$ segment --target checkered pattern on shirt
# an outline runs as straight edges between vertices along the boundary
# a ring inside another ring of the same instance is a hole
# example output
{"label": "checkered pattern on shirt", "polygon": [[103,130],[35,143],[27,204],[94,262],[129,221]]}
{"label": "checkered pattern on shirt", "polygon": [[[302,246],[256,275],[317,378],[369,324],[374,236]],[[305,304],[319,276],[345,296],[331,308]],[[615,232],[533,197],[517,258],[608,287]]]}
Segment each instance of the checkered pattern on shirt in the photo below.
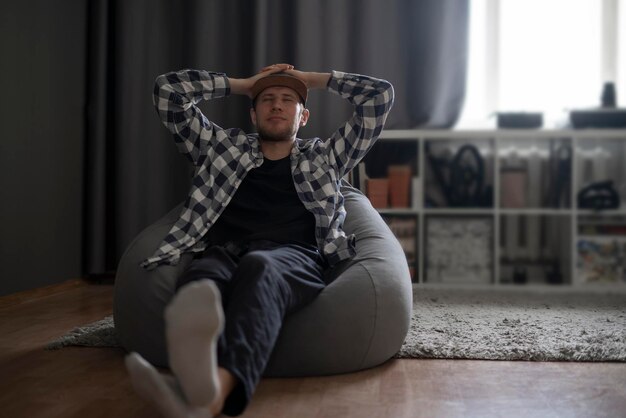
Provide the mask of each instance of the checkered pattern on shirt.
{"label": "checkered pattern on shirt", "polygon": [[[195,165],[195,174],[191,188],[179,218],[151,257],[143,261],[142,266],[148,269],[164,264],[176,265],[183,253],[204,251],[206,245],[202,238],[226,207],[248,171],[261,165],[263,161],[257,134],[245,134],[241,129],[223,129],[207,119],[197,106],[198,102],[226,96],[231,92],[227,77],[222,73],[193,70],[184,70],[159,76],[156,81],[153,99],[158,113],[166,127],[173,133],[177,148]],[[296,190],[305,207],[314,214],[316,222],[315,236],[320,250],[331,265],[354,255],[354,236],[347,237],[342,229],[346,214],[343,197],[339,190],[341,178],[359,162],[371,147],[380,134],[393,101],[393,86],[386,81],[366,76],[333,71],[327,89],[351,102],[355,108],[352,117],[325,141],[316,138],[303,140],[298,138],[291,154],[291,164]]]}

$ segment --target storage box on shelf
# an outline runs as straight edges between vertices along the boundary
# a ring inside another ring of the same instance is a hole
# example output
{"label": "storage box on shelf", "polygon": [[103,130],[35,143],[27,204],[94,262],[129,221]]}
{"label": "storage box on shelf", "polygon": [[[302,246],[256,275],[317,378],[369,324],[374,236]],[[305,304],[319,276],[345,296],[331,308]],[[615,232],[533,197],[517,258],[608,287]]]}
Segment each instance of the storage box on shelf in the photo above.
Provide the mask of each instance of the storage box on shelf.
{"label": "storage box on shelf", "polygon": [[377,196],[376,206],[403,245],[416,283],[555,284],[611,283],[626,284],[626,171],[626,130],[503,130],[469,131],[388,130],[353,173],[352,181],[366,193],[369,179],[381,180],[387,187],[387,199]]}

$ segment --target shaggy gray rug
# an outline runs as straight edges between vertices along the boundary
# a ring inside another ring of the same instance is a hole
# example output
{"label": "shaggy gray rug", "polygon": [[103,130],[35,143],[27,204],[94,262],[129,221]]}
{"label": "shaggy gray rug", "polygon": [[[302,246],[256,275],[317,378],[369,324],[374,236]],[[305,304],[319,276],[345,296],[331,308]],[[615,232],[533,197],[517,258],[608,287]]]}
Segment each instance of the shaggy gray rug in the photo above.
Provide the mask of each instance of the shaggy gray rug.
{"label": "shaggy gray rug", "polygon": [[[396,358],[424,358],[559,361],[626,361],[626,292],[592,289],[532,288],[439,288],[416,287],[414,291],[414,308],[410,331]],[[70,345],[77,345],[97,347],[119,347],[111,316],[77,329],[47,345],[48,350]]]}
{"label": "shaggy gray rug", "polygon": [[499,360],[574,361],[626,361],[626,293],[592,289],[508,288],[468,289],[414,288],[414,309],[409,334],[396,358],[446,358]]}

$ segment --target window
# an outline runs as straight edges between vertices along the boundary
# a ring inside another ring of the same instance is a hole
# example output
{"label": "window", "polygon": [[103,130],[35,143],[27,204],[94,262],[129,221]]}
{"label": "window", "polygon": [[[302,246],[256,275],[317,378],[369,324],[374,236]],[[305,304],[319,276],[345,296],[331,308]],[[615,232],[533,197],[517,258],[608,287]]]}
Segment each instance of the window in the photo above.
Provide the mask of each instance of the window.
{"label": "window", "polygon": [[599,106],[603,83],[610,80],[616,84],[618,105],[626,102],[626,0],[471,0],[468,78],[465,104],[459,125],[463,127],[484,127],[495,124],[488,119],[497,111],[543,111],[545,127],[560,127],[568,120],[567,110]]}

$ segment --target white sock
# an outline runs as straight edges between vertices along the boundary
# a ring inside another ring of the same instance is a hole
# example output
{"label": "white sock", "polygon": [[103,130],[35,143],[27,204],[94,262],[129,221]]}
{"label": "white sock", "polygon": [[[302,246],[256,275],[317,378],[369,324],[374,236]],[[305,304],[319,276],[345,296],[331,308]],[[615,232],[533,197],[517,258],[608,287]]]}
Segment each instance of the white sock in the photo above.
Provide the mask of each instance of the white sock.
{"label": "white sock", "polygon": [[132,384],[137,393],[144,399],[152,404],[165,416],[169,418],[185,418],[190,415],[185,402],[180,395],[175,389],[175,379],[162,375],[149,363],[137,353],[134,352],[126,356],[125,361],[126,367],[130,375]]}
{"label": "white sock", "polygon": [[215,399],[219,390],[219,383],[217,371],[217,341],[223,329],[224,317],[219,290],[211,280],[203,280],[188,284],[179,291],[165,310],[166,332],[167,344],[170,368],[176,377],[190,406],[200,407],[210,405]]}

